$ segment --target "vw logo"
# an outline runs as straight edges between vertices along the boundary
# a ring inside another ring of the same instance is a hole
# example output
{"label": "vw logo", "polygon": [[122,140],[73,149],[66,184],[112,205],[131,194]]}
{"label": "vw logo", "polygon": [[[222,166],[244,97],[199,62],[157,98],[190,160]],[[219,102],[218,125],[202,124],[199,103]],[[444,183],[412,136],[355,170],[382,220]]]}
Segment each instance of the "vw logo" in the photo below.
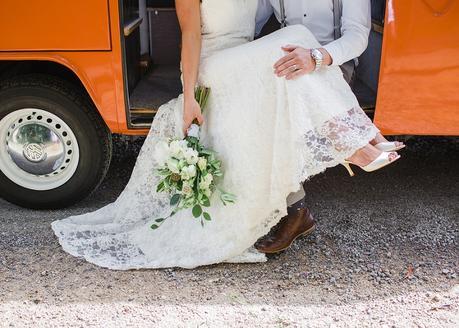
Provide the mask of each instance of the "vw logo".
{"label": "vw logo", "polygon": [[46,158],[46,153],[42,145],[35,143],[29,143],[25,145],[23,149],[23,153],[26,159],[32,162],[37,163],[45,160]]}

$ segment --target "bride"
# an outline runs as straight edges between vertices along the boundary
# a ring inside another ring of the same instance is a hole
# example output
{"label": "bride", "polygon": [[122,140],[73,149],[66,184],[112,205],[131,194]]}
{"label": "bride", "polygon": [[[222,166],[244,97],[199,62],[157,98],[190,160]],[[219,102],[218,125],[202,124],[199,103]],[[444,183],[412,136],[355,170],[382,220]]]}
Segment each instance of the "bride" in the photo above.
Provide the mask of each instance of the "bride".
{"label": "bride", "polygon": [[[328,67],[294,80],[279,79],[273,72],[273,64],[284,55],[281,47],[287,44],[299,45],[305,48],[316,48],[321,46],[307,28],[301,25],[290,26],[263,38],[253,41],[258,0],[176,0],[177,12],[182,30],[182,54],[183,94],[160,108],[140,153],[128,185],[116,201],[94,212],[53,222],[52,227],[65,251],[100,266],[120,270],[147,268],[179,267],[190,268],[222,262],[262,262],[267,258],[253,247],[255,242],[270,231],[287,212],[286,198],[289,194],[298,190],[300,183],[310,177],[338,164],[357,164],[367,171],[372,171],[389,164],[399,158],[396,152],[382,152],[369,144],[380,133],[361,109],[338,67]],[[224,206],[214,199],[208,211],[214,219],[202,227],[188,211],[182,211],[165,221],[157,231],[150,228],[154,220],[170,213],[169,195],[155,192],[157,186],[155,147],[159,141],[171,138],[182,138],[195,118],[202,124],[201,142],[218,152],[224,166],[225,176],[222,182],[222,188],[236,194],[238,198],[234,205]],[[212,91],[204,118],[194,96],[194,90],[197,85],[209,86]]]}

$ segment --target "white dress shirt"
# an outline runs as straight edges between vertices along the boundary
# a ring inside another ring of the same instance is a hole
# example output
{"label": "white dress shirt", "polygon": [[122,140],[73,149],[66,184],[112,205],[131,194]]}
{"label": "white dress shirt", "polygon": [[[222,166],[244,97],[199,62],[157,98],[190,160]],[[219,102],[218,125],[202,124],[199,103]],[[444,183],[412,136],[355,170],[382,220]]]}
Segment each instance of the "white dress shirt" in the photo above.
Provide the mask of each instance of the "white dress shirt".
{"label": "white dress shirt", "polygon": [[[284,0],[285,4],[286,21],[287,25],[302,24],[306,26],[329,53],[333,61],[332,65],[340,65],[348,61],[361,55],[368,45],[368,40],[371,27],[371,13],[370,0],[342,0],[342,24],[341,29],[342,37],[334,41],[334,29],[333,0]],[[259,0],[259,4],[256,21],[257,20],[256,34],[258,34],[274,11],[278,20],[281,20],[279,0]]]}

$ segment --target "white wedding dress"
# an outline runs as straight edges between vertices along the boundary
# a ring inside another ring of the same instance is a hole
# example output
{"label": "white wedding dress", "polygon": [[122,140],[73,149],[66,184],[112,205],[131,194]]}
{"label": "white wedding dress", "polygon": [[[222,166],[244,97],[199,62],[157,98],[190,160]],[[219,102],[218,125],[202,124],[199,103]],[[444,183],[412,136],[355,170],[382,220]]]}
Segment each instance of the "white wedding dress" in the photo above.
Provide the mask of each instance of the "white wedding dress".
{"label": "white wedding dress", "polygon": [[203,0],[201,5],[202,25],[202,56],[198,83],[212,88],[201,136],[202,142],[219,153],[224,165],[225,177],[221,183],[223,189],[237,195],[238,199],[234,205],[222,206],[218,199],[213,199],[209,211],[213,219],[202,227],[189,211],[182,211],[166,221],[158,230],[152,230],[150,226],[156,218],[167,216],[170,212],[169,195],[155,193],[158,179],[155,175],[155,147],[158,141],[167,138],[182,138],[182,96],[160,107],[138,158],[128,185],[116,201],[94,212],[53,222],[52,227],[65,251],[103,267],[123,270],[127,269],[177,267],[190,268],[222,262],[260,262],[266,260],[265,256],[254,249],[253,244],[270,230],[286,213],[286,197],[299,189],[300,182],[338,164],[372,140],[378,131],[359,106],[357,100],[344,80],[339,67],[329,67],[292,81],[276,77],[273,72],[273,65],[283,54],[281,45],[294,44],[309,48],[321,46],[305,26],[290,26],[263,38],[253,41],[257,0]]}

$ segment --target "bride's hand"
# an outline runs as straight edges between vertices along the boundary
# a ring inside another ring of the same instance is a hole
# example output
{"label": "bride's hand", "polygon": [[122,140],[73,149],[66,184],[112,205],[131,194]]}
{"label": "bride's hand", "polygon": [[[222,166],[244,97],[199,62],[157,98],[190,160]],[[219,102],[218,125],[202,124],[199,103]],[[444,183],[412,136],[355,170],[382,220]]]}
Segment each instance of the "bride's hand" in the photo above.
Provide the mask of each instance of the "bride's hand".
{"label": "bride's hand", "polygon": [[204,119],[202,115],[200,106],[199,104],[194,97],[190,99],[185,99],[184,104],[183,126],[183,130],[185,135],[187,134],[187,131],[195,119],[196,119],[199,125],[203,125]]}

